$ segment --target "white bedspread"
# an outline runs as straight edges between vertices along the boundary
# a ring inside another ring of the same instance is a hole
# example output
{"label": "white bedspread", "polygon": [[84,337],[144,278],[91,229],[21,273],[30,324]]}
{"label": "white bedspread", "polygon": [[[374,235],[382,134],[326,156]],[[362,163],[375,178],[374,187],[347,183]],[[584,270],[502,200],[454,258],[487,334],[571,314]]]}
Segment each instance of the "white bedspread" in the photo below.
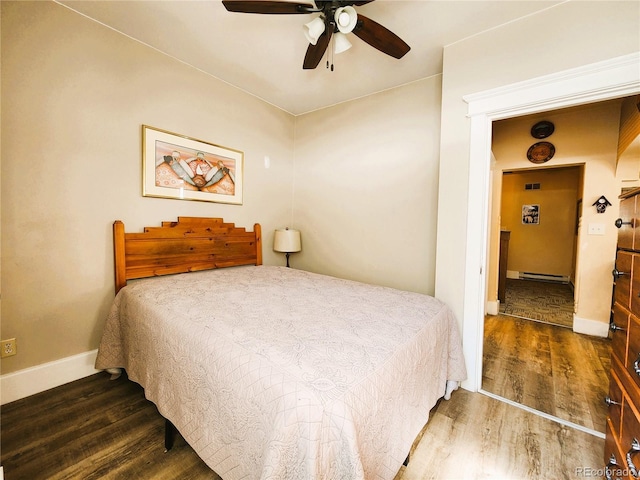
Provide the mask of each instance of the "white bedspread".
{"label": "white bedspread", "polygon": [[106,323],[95,368],[125,367],[129,378],[144,386],[145,394],[176,427],[201,458],[223,479],[394,479],[436,401],[445,394],[446,380],[463,381],[466,375],[457,323],[446,305],[429,296],[344,280],[283,267],[254,266],[230,268],[147,279],[130,283],[117,295]]}

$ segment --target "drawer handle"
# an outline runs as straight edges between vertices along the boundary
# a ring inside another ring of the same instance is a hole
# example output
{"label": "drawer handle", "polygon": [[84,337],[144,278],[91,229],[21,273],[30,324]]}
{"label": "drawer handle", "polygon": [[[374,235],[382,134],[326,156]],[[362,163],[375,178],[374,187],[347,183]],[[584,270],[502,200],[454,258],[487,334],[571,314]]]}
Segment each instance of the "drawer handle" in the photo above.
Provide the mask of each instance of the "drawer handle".
{"label": "drawer handle", "polygon": [[622,404],[613,400],[608,396],[606,396],[604,400],[604,403],[609,406],[616,405],[621,406]]}
{"label": "drawer handle", "polygon": [[640,376],[640,354],[638,354],[638,358],[635,360],[634,365],[634,370],[637,375]]}
{"label": "drawer handle", "polygon": [[620,331],[624,332],[627,330],[623,328],[618,326],[613,322],[611,322],[610,325],[609,329],[613,332]]}
{"label": "drawer handle", "polygon": [[617,271],[617,267],[612,270],[612,274],[615,280],[619,279],[621,277],[627,274],[626,272],[622,272],[618,270]]}
{"label": "drawer handle", "polygon": [[605,469],[605,474],[606,480],[613,480],[612,475],[611,468],[619,467],[616,458],[614,454],[611,454],[609,461],[606,466]]}
{"label": "drawer handle", "polygon": [[639,473],[635,465],[632,460],[632,456],[640,452],[640,443],[637,438],[634,438],[632,442],[630,450],[626,453],[627,464],[629,468],[631,475],[635,478],[639,478]]}
{"label": "drawer handle", "polygon": [[619,218],[614,221],[615,225],[618,229],[622,227],[622,225],[633,225],[633,220],[626,222],[623,221],[622,218]]}

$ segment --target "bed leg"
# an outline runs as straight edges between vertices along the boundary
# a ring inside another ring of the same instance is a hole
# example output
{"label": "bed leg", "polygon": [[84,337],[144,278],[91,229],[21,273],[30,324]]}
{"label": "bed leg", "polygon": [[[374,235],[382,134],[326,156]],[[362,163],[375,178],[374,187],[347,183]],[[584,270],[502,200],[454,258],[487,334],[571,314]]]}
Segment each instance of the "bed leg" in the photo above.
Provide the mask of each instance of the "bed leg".
{"label": "bed leg", "polygon": [[408,466],[410,459],[410,453],[409,453],[406,458],[403,464],[404,467]]}
{"label": "bed leg", "polygon": [[175,426],[167,419],[165,419],[165,453],[172,449],[174,443],[175,437],[177,430]]}

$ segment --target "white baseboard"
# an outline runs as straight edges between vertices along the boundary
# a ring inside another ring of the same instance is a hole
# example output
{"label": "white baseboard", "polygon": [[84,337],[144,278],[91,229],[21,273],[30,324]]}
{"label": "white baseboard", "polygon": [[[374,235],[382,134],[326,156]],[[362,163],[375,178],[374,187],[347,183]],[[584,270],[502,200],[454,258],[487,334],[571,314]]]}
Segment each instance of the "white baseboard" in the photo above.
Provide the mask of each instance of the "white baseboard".
{"label": "white baseboard", "polygon": [[515,271],[507,270],[506,275],[507,278],[512,279],[519,279],[520,277],[520,273],[519,271]]}
{"label": "white baseboard", "polygon": [[40,365],[0,376],[0,404],[4,404],[80,379],[98,372],[94,367],[97,354],[97,350],[87,352]]}
{"label": "white baseboard", "polygon": [[500,300],[496,300],[494,301],[487,301],[486,306],[486,310],[488,315],[498,315],[499,313]]}
{"label": "white baseboard", "polygon": [[578,317],[574,315],[573,326],[573,331],[577,333],[585,334],[604,338],[608,337],[609,329],[609,323],[588,319]]}

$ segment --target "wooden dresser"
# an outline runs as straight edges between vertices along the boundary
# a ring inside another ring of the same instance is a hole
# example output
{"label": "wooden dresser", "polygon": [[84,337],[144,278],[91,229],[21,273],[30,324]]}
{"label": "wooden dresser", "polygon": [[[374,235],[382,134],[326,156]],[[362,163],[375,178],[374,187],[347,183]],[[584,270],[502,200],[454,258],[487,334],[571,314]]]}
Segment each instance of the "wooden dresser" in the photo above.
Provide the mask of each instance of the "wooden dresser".
{"label": "wooden dresser", "polygon": [[635,189],[620,197],[620,217],[616,222],[616,226],[619,230],[615,267],[613,271],[614,283],[611,329],[612,333],[612,350],[609,394],[604,401],[609,405],[606,429],[605,456],[607,479],[629,479],[640,478],[640,189]]}

